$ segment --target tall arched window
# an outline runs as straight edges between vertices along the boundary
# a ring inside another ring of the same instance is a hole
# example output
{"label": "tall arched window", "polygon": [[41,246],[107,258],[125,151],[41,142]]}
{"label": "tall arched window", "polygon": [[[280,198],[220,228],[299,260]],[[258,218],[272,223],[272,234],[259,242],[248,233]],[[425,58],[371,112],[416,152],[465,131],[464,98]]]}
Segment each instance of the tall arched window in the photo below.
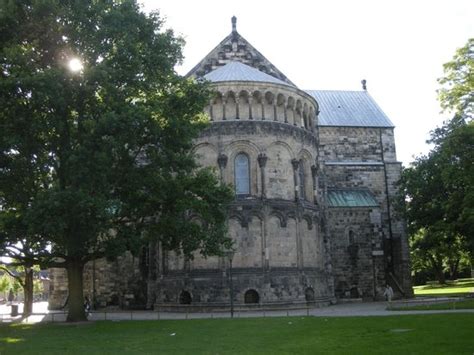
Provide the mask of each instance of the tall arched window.
{"label": "tall arched window", "polygon": [[234,164],[235,178],[235,183],[236,195],[250,195],[250,178],[249,159],[247,155],[243,153],[239,153],[235,158]]}
{"label": "tall arched window", "polygon": [[302,200],[306,199],[305,186],[306,182],[305,181],[305,171],[303,160],[300,160],[298,172],[299,174],[299,192],[300,196],[299,196]]}

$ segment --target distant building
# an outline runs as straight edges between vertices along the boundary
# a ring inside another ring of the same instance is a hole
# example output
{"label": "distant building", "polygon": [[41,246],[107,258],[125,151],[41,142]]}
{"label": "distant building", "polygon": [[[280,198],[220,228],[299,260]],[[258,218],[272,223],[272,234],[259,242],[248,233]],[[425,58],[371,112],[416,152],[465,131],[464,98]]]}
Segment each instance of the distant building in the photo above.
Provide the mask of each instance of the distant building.
{"label": "distant building", "polygon": [[[237,32],[234,17],[232,32],[194,67],[187,76],[208,79],[217,93],[205,109],[213,124],[196,140],[195,151],[202,165],[216,167],[222,181],[235,187],[235,200],[230,208],[229,231],[236,248],[232,261],[232,293],[229,278],[230,266],[228,257],[211,257],[204,259],[197,251],[193,260],[188,260],[155,246],[145,250],[141,258],[124,257],[114,263],[99,261],[88,264],[85,280],[86,291],[102,305],[142,305],[173,309],[184,303],[200,307],[228,307],[231,293],[238,306],[289,306],[308,303],[327,304],[341,298],[381,298],[386,283],[391,284],[397,294],[412,296],[409,266],[409,253],[404,221],[397,215],[393,207],[402,165],[396,158],[393,124],[367,92],[364,80],[362,91],[301,90]],[[61,303],[67,291],[63,273],[57,271],[51,276],[53,308]]]}

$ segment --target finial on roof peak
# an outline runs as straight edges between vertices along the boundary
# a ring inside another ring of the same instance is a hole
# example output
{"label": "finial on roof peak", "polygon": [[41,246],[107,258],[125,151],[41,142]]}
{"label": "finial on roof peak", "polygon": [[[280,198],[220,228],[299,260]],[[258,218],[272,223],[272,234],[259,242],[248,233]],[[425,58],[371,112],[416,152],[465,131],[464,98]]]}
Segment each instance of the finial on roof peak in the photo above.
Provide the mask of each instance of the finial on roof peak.
{"label": "finial on roof peak", "polygon": [[234,16],[231,18],[232,24],[232,31],[233,33],[237,32],[236,27],[237,20],[236,16]]}
{"label": "finial on roof peak", "polygon": [[367,80],[363,79],[361,82],[362,86],[362,89],[366,91],[367,89],[367,85],[366,87]]}

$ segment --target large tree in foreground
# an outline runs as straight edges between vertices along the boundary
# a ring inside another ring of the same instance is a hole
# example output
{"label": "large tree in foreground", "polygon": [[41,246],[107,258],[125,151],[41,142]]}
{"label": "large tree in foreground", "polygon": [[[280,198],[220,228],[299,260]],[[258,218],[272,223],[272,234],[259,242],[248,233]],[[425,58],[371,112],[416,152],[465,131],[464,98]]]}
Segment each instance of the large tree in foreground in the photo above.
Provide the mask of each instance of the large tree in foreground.
{"label": "large tree in foreground", "polygon": [[409,225],[414,254],[415,262],[426,260],[442,283],[444,279],[443,272],[448,267],[455,270],[460,259],[470,255],[471,261],[474,256],[474,99],[474,39],[469,39],[466,45],[457,51],[452,61],[444,65],[445,76],[438,80],[442,86],[439,92],[439,100],[444,111],[453,118],[433,131],[429,143],[433,143],[433,149],[425,156],[418,157],[409,168],[404,170],[402,184],[407,197],[406,214]]}
{"label": "large tree in foreground", "polygon": [[205,255],[219,253],[222,249],[230,247],[230,240],[225,237],[225,204],[231,197],[229,189],[220,186],[212,172],[198,168],[191,153],[192,141],[206,124],[201,112],[209,97],[209,93],[205,85],[188,81],[176,75],[174,67],[181,58],[182,40],[169,31],[162,31],[162,22],[157,14],[145,15],[134,1],[2,1],[0,16],[0,221],[3,247],[11,250],[21,241],[29,241],[34,263],[66,268],[69,287],[69,321],[84,320],[82,275],[85,263],[96,258],[119,255],[126,250],[132,250],[151,239],[159,240],[165,248],[180,250],[189,255],[198,248]]}

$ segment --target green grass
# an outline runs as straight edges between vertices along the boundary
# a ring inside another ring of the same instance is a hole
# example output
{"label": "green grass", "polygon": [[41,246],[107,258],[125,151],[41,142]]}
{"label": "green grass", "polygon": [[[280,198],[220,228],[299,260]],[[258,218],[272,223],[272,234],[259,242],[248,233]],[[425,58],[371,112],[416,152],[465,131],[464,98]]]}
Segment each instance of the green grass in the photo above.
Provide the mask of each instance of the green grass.
{"label": "green grass", "polygon": [[0,325],[0,354],[168,354],[386,354],[472,354],[474,350],[474,316],[470,314],[431,314],[427,315],[403,315],[392,317],[352,317],[330,318],[300,317],[237,319],[184,320],[102,322],[75,324]]}
{"label": "green grass", "polygon": [[414,289],[415,296],[439,296],[443,295],[450,296],[461,295],[465,295],[470,293],[474,293],[474,279],[462,279],[454,281],[448,281],[446,285],[441,285],[437,283],[433,283],[421,286],[415,286]]}
{"label": "green grass", "polygon": [[474,298],[469,300],[458,301],[450,302],[433,304],[425,305],[421,305],[402,307],[392,307],[391,310],[403,311],[420,310],[441,310],[464,309],[474,309]]}

